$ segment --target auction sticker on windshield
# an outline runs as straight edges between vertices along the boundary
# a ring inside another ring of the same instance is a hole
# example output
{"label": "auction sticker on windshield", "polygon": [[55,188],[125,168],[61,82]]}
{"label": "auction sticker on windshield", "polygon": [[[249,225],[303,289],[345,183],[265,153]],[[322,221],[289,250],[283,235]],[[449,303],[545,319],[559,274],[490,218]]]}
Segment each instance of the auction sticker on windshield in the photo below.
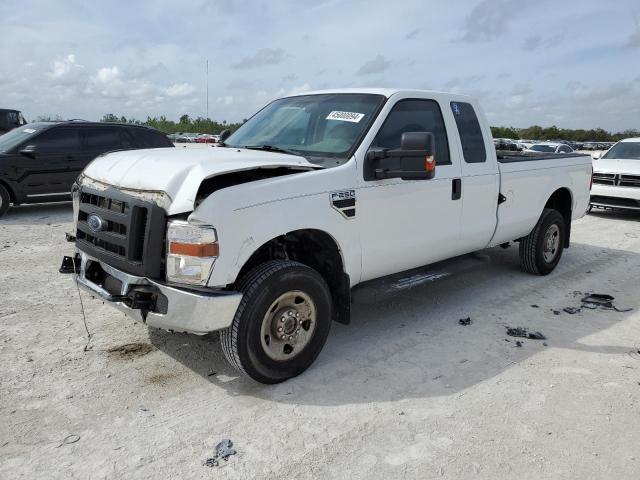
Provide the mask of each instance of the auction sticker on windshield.
{"label": "auction sticker on windshield", "polygon": [[326,118],[326,120],[335,120],[351,122],[358,123],[366,115],[361,113],[340,111],[332,111]]}

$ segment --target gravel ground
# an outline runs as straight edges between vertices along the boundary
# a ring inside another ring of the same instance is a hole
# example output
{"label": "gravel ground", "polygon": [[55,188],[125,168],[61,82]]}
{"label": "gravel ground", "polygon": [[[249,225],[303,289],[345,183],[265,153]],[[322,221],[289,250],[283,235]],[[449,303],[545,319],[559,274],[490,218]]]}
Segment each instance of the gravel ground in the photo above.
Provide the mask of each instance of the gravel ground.
{"label": "gravel ground", "polygon": [[[638,479],[640,470],[640,215],[595,213],[573,224],[573,244],[553,274],[539,278],[520,272],[516,247],[491,249],[448,263],[357,289],[351,326],[334,324],[327,345],[314,366],[298,378],[276,386],[262,386],[238,375],[225,363],[216,335],[203,338],[148,329],[83,294],[87,323],[92,336],[88,351],[78,294],[70,276],[56,273],[62,256],[72,250],[63,237],[71,222],[70,204],[12,208],[0,224],[0,362],[0,479],[202,478],[372,478],[527,479],[556,478]],[[561,310],[566,307],[579,307],[583,291],[614,294],[616,305],[634,307],[628,312],[583,309],[574,315]],[[232,439],[239,453],[217,467],[202,466],[222,438]],[[547,336],[547,342],[507,337],[505,326],[524,326]],[[461,326],[457,320],[471,316],[471,325]]]}

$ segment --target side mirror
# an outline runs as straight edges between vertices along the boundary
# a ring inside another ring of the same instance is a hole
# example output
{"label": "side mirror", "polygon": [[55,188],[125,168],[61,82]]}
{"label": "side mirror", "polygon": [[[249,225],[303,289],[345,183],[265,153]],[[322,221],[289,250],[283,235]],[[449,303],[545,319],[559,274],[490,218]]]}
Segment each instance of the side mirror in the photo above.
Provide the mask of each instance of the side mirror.
{"label": "side mirror", "polygon": [[593,160],[597,160],[601,158],[601,152],[595,152],[591,154],[591,156]]}
{"label": "side mirror", "polygon": [[220,134],[218,142],[220,144],[224,144],[225,140],[231,135],[231,131],[228,129],[224,129]]}
{"label": "side mirror", "polygon": [[395,150],[372,148],[367,153],[364,168],[364,180],[377,180],[391,178],[400,178],[404,180],[426,180],[434,178],[436,165],[434,154],[435,148],[435,142],[434,135],[429,132],[404,132],[401,137],[400,148]]}
{"label": "side mirror", "polygon": [[27,145],[19,151],[19,153],[30,158],[35,158],[37,153],[37,147],[34,145]]}

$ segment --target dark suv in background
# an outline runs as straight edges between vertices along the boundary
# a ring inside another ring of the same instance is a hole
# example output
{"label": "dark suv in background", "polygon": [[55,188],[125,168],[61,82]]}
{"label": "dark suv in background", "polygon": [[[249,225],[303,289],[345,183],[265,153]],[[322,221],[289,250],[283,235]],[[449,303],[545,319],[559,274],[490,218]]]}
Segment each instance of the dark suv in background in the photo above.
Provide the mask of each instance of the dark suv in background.
{"label": "dark suv in background", "polygon": [[69,200],[71,187],[74,181],[89,162],[98,156],[109,151],[136,149],[174,147],[173,144],[164,133],[148,127],[127,124],[105,123],[96,123],[81,121],[69,121],[65,122],[49,122],[26,124],[0,136],[0,217],[5,213],[10,203],[14,204],[47,202]]}
{"label": "dark suv in background", "polygon": [[20,111],[17,110],[0,108],[0,135],[15,128],[26,124],[27,123],[22,115]]}

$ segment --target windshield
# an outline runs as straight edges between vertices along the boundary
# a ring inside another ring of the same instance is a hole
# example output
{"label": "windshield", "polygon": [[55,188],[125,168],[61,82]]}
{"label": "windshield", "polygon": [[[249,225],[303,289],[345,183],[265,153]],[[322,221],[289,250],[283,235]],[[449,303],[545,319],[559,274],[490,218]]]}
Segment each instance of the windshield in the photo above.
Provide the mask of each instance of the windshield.
{"label": "windshield", "polygon": [[556,148],[555,146],[549,145],[535,145],[531,146],[530,150],[541,152],[555,152]]}
{"label": "windshield", "polygon": [[373,120],[384,100],[384,96],[368,94],[319,94],[284,98],[277,100],[268,105],[250,119],[225,141],[225,145],[238,148],[247,147],[268,147],[264,150],[285,151],[304,156],[315,163],[348,159]]}
{"label": "windshield", "polygon": [[629,159],[640,160],[640,142],[620,142],[615,145],[608,150],[606,154],[601,158],[605,159]]}
{"label": "windshield", "polygon": [[16,128],[0,136],[0,153],[8,152],[20,144],[25,140],[35,135],[44,128],[50,126],[50,124],[35,123]]}

